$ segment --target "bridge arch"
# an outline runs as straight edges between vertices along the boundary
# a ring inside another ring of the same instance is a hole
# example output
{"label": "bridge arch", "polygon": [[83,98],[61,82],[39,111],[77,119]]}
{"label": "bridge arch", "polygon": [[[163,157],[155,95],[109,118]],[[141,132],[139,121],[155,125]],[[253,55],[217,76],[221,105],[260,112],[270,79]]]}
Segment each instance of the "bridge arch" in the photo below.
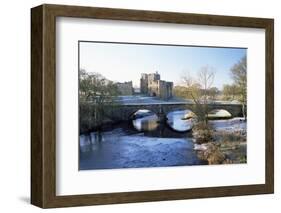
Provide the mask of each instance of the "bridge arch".
{"label": "bridge arch", "polygon": [[166,118],[167,118],[166,122],[167,126],[171,128],[173,130],[179,132],[186,132],[191,130],[194,124],[194,118],[196,117],[195,113],[191,110],[186,108],[175,108],[166,114]]}
{"label": "bridge arch", "polygon": [[194,117],[196,117],[196,115],[191,108],[181,107],[177,107],[175,108],[165,112],[167,118],[168,116],[168,115],[173,113],[176,112],[184,112],[185,110],[186,114],[185,112],[185,116],[184,118],[188,119],[189,116],[189,118]]}
{"label": "bridge arch", "polygon": [[[172,111],[183,110],[188,110],[186,109],[193,111],[194,104],[192,103],[175,103],[171,102],[173,103],[164,103],[160,104],[156,103],[146,104],[128,104],[116,105],[114,106],[114,110],[111,110],[110,116],[115,120],[129,120],[133,114],[137,111],[141,109],[144,109],[149,110],[155,113],[161,120],[165,120],[166,115],[170,112]],[[242,116],[242,106],[239,104],[228,104],[216,103],[214,104],[209,104],[208,107],[210,112],[213,110],[223,110],[221,109],[228,111],[231,115],[233,117],[237,117]]]}
{"label": "bridge arch", "polygon": [[137,109],[131,110],[133,111],[129,113],[128,116],[128,120],[132,120],[144,117],[149,115],[153,115],[153,114],[157,116],[158,118],[157,112],[154,111],[150,109],[144,108],[141,108]]}
{"label": "bridge arch", "polygon": [[141,131],[150,131],[154,130],[158,127],[159,123],[158,125],[159,118],[158,115],[154,112],[150,110],[144,109],[139,109],[131,115],[129,119],[131,124],[136,130]]}
{"label": "bridge arch", "polygon": [[230,112],[226,109],[220,108],[222,109],[213,109],[208,112],[208,119],[226,119],[234,117],[231,112]]}

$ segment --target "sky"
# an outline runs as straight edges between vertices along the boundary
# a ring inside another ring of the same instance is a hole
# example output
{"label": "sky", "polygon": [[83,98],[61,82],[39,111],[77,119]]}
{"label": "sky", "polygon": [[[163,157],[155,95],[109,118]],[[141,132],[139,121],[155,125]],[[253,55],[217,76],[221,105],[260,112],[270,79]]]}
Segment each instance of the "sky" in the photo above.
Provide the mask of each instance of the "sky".
{"label": "sky", "polygon": [[247,54],[247,49],[243,48],[207,47],[191,46],[157,45],[137,44],[115,43],[87,42],[83,42],[79,41],[79,68],[84,69],[88,72],[96,72],[101,74],[106,78],[113,81],[118,82],[133,81],[133,86],[139,88],[141,73],[154,73],[157,71],[161,76],[161,80],[173,81],[175,85],[179,85],[182,83],[181,78],[183,76],[190,75],[196,79],[198,71],[205,66],[213,67],[212,68],[215,72],[215,76],[213,86],[222,89],[223,85],[232,83],[230,72],[231,67]]}

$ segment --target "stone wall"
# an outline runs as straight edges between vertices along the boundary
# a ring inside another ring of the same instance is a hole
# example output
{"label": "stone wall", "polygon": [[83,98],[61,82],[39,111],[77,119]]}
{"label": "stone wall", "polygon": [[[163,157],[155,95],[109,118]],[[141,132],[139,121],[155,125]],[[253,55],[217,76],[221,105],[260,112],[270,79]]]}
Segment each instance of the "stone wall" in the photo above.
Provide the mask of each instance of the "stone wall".
{"label": "stone wall", "polygon": [[158,89],[159,87],[159,96],[161,99],[165,99],[166,100],[173,97],[173,92],[172,94],[173,88],[173,82],[168,82],[160,80],[158,83],[159,84]]}
{"label": "stone wall", "polygon": [[140,81],[140,86],[141,86],[140,90],[142,94],[145,94],[151,96],[156,96],[162,99],[167,99],[172,98],[173,94],[173,82],[169,82],[162,80],[161,81],[160,74],[156,73],[145,74],[142,74]]}
{"label": "stone wall", "polygon": [[[136,104],[128,105],[115,105],[113,110],[108,114],[109,118],[116,121],[125,121],[130,120],[132,115],[137,111],[141,109],[144,109],[149,110],[153,112],[158,116],[163,114],[166,115],[170,112],[180,110],[186,110],[188,109],[192,111],[194,110],[195,105],[191,103],[190,104],[180,103],[176,103],[174,104],[154,104],[134,105]],[[211,111],[215,109],[223,109],[228,111],[232,116],[233,117],[238,117],[242,116],[242,105],[240,104],[209,104],[208,106],[208,110]]]}
{"label": "stone wall", "polygon": [[132,81],[128,81],[130,82],[118,83],[120,82],[116,83],[118,90],[120,93],[120,95],[133,95],[134,92],[133,87]]}
{"label": "stone wall", "polygon": [[141,75],[140,84],[140,92],[143,94],[148,94],[148,74],[143,74]]}
{"label": "stone wall", "polygon": [[159,87],[158,80],[156,81],[151,81],[148,85],[148,95],[153,96],[159,96]]}

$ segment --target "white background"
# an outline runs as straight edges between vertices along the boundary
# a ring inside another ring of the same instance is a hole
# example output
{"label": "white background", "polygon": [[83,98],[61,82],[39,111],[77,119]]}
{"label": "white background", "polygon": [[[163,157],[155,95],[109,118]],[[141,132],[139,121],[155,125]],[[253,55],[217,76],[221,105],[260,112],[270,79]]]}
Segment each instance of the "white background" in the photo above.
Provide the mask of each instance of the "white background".
{"label": "white background", "polygon": [[[29,212],[39,212],[41,210],[28,204],[29,200],[30,178],[30,68],[30,7],[38,5],[44,2],[35,0],[31,1],[2,1],[0,10],[1,34],[1,44],[0,48],[1,58],[1,69],[0,87],[1,101],[0,120],[1,138],[0,159],[1,165],[0,188],[1,212],[10,212],[14,211]],[[279,142],[281,138],[280,124],[281,118],[280,110],[281,98],[277,91],[281,90],[280,62],[275,60],[275,88],[276,93],[275,98],[276,105],[275,109],[275,157],[275,178],[276,182],[274,195],[265,195],[224,198],[203,199],[133,204],[114,205],[108,206],[70,208],[66,209],[70,212],[90,212],[94,211],[103,212],[109,212],[156,211],[169,212],[173,211],[182,212],[192,211],[201,212],[207,211],[226,212],[250,212],[257,211],[278,212],[278,207],[280,207],[281,189],[279,180],[281,175],[280,165],[281,159],[280,146]],[[180,12],[207,13],[227,15],[234,15],[264,17],[268,17],[275,18],[275,59],[277,59],[281,57],[280,48],[280,40],[281,18],[279,1],[270,0],[264,1],[250,1],[237,0],[233,1],[225,0],[195,0],[191,1],[173,0],[165,0],[113,1],[79,1],[69,0],[67,1],[50,1],[47,3],[75,4],[78,5],[97,6],[118,7],[135,9],[162,10]],[[49,211],[63,212],[67,210],[63,208]]]}
{"label": "white background", "polygon": [[[265,104],[265,31],[260,29],[200,26],[151,23],[120,21],[59,18],[57,22],[57,58],[56,69],[57,85],[56,89],[57,119],[57,134],[56,139],[57,149],[57,195],[63,195],[134,191],[186,188],[255,184],[265,184],[265,159],[264,154],[265,146],[265,124],[264,120]],[[78,125],[78,113],[73,113],[78,111],[78,77],[77,73],[78,61],[78,40],[96,41],[131,42],[170,44],[203,45],[229,47],[247,47],[247,72],[248,76],[247,87],[248,98],[247,103],[248,116],[247,131],[247,164],[241,165],[186,166],[182,167],[150,168],[103,170],[91,170],[78,172]],[[255,94],[260,94],[260,97]]]}

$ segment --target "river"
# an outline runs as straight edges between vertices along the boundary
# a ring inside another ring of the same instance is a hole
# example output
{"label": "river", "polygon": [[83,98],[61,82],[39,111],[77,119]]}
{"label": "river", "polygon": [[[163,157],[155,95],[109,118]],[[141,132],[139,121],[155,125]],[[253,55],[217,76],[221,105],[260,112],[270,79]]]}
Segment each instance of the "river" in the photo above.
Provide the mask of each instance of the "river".
{"label": "river", "polygon": [[[158,167],[178,166],[199,165],[203,165],[207,163],[199,159],[194,148],[193,139],[190,130],[192,127],[192,119],[183,119],[188,112],[188,110],[172,112],[168,114],[166,123],[159,123],[156,115],[148,111],[144,110],[136,113],[135,119],[130,122],[125,122],[114,125],[111,129],[100,133],[92,132],[88,134],[80,135],[80,139],[79,143],[80,147],[79,156],[79,170],[106,169],[129,168]],[[218,127],[224,126],[221,119]]]}

